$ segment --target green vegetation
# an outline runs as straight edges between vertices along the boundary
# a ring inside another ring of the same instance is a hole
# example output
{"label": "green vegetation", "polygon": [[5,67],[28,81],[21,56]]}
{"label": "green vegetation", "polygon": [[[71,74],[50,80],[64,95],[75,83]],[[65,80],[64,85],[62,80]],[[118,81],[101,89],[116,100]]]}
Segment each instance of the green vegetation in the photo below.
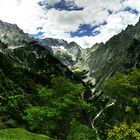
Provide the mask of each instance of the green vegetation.
{"label": "green vegetation", "polygon": [[[83,82],[71,72],[47,51],[43,48],[32,45],[25,48],[16,49],[12,52],[9,51],[8,54],[4,54],[0,53],[0,130],[0,138],[6,139],[10,138],[15,140],[19,138],[28,140],[29,139],[50,139],[46,136],[56,139],[69,140],[96,140],[99,138],[105,140],[139,140],[140,130],[140,97],[139,93],[140,89],[140,69],[134,69],[123,73],[117,73],[109,79],[103,84],[101,94],[98,94],[98,89],[93,96],[87,86],[84,82]],[[6,129],[8,128],[25,128],[32,132],[45,135],[45,136],[33,134],[23,129]],[[86,73],[86,71],[78,74],[80,75]],[[36,50],[36,54],[30,52],[34,52]],[[43,52],[43,57],[41,52]]]}
{"label": "green vegetation", "polygon": [[140,71],[139,69],[135,69],[128,73],[126,74],[122,73],[118,73],[107,81],[104,86],[104,90],[107,96],[113,100],[115,101],[114,111],[112,111],[112,114],[110,119],[112,119],[112,124],[110,124],[115,126],[113,128],[109,130],[108,135],[111,140],[139,140],[140,138],[140,98],[139,94],[140,88]]}
{"label": "green vegetation", "polygon": [[[88,136],[87,135],[91,138],[96,137],[95,133],[91,134],[97,129],[91,127],[89,119],[95,111],[96,109],[92,103],[86,99],[87,87],[84,87],[80,80],[73,75],[65,66],[61,65],[59,61],[51,55],[43,48],[35,46],[30,45],[25,48],[14,49],[14,52],[9,52],[5,54],[0,53],[0,117],[0,129],[11,128],[16,128],[23,127],[35,133],[44,134],[53,138],[60,139],[67,139],[68,136],[69,140],[75,130],[75,137],[84,127],[83,136],[77,136],[83,139]],[[46,57],[42,56],[38,58],[31,52],[35,50],[40,53],[41,51],[46,52]],[[11,55],[16,56],[17,60],[11,59]],[[79,128],[73,124],[78,124]]]}
{"label": "green vegetation", "polygon": [[63,52],[62,52],[59,51],[55,53],[55,57],[62,62],[65,60],[70,62],[74,61],[72,59],[72,57],[70,54]]}
{"label": "green vegetation", "polygon": [[109,140],[140,140],[140,123],[133,123],[131,126],[125,123],[122,123],[117,126],[114,126],[114,128],[108,132]]}
{"label": "green vegetation", "polygon": [[[124,102],[124,98],[126,102],[132,97],[139,97],[140,85],[140,70],[138,69],[134,69],[133,71],[127,74],[122,73],[118,73],[106,82],[104,88],[105,92],[111,97],[119,101],[120,101]],[[126,100],[127,98],[128,100]]]}
{"label": "green vegetation", "polygon": [[29,132],[24,129],[18,128],[14,128],[16,129],[6,129],[0,130],[0,140],[54,140],[44,135],[36,134]]}
{"label": "green vegetation", "polygon": [[97,140],[97,138],[96,129],[92,129],[87,126],[76,122],[72,122],[72,126],[70,127],[72,127],[69,134],[68,133],[67,140]]}
{"label": "green vegetation", "polygon": [[52,87],[53,88],[49,89],[40,85],[37,86],[38,95],[38,101],[39,101],[36,106],[32,106],[28,108],[25,112],[26,112],[25,120],[28,122],[29,126],[30,129],[39,132],[46,134],[52,137],[55,136],[62,139],[66,138],[66,137],[70,130],[72,121],[75,120],[79,121],[81,120],[84,114],[82,112],[86,110],[92,109],[91,105],[82,99],[85,90],[83,86],[80,84],[76,84],[72,83],[69,79],[62,77],[56,77],[52,78]]}

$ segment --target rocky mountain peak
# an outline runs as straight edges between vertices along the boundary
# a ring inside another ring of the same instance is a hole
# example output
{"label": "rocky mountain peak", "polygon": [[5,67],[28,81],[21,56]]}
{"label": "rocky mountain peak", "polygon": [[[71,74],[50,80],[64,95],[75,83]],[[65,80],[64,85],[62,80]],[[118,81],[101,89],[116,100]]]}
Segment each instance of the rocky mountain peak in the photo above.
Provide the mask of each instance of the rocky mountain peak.
{"label": "rocky mountain peak", "polygon": [[68,43],[68,42],[62,39],[46,38],[42,39],[39,39],[38,41],[40,45],[45,47],[49,47],[53,50],[53,54],[64,64],[70,67],[72,65],[81,59],[82,55],[82,49],[76,42],[72,42]]}
{"label": "rocky mountain peak", "polygon": [[48,46],[52,48],[53,47],[58,47],[63,46],[64,47],[68,45],[68,42],[62,39],[46,38],[38,40],[41,46]]}
{"label": "rocky mountain peak", "polygon": [[12,24],[4,22],[0,20],[0,39],[3,43],[8,45],[9,48],[15,48],[19,47],[24,46],[25,41],[26,42],[29,42],[30,40],[29,36],[23,32],[24,31],[20,29],[16,24]]}
{"label": "rocky mountain peak", "polygon": [[69,43],[69,46],[79,46],[81,48],[76,42],[73,41]]}

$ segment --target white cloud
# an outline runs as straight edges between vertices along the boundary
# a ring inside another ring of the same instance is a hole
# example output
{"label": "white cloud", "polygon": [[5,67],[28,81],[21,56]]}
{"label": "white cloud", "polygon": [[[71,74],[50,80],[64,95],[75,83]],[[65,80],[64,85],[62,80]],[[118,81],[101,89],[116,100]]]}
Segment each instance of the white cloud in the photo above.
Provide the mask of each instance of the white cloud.
{"label": "white cloud", "polygon": [[[60,0],[0,0],[0,19],[4,21],[17,24],[21,28],[26,32],[33,34],[37,34],[38,32],[37,27],[44,27],[39,31],[45,32],[45,37],[63,38],[69,41],[75,41],[83,47],[91,47],[94,43],[99,42],[106,42],[109,38],[118,33],[123,29],[125,29],[128,24],[135,24],[138,20],[139,15],[136,15],[124,10],[127,6],[140,12],[140,0],[127,0],[120,2],[123,0],[66,0],[69,1],[73,1],[79,7],[83,7],[83,10],[75,11],[59,11],[53,8],[48,10],[44,10],[44,8],[38,5],[38,1],[52,6],[56,3],[60,2]],[[90,24],[94,26],[102,23],[106,20],[107,25],[100,26],[96,30],[102,32],[96,36],[90,36],[76,37],[72,38],[69,32],[78,30],[79,26],[82,24]],[[109,15],[108,10],[112,11],[113,13]]]}
{"label": "white cloud", "polygon": [[54,6],[55,4],[60,2],[62,0],[40,0],[39,3],[45,8],[47,6]]}
{"label": "white cloud", "polygon": [[70,11],[58,11],[54,9],[50,10],[47,13],[47,18],[48,18],[46,26],[47,27],[49,26],[54,29],[57,29],[67,32],[74,30],[76,30],[80,24],[81,23],[85,22],[84,21],[84,19],[81,12],[77,12],[73,11],[69,12]]}
{"label": "white cloud", "polygon": [[46,2],[50,5],[54,5],[56,3],[60,2],[62,0],[46,0]]}
{"label": "white cloud", "polygon": [[44,11],[37,5],[38,0],[23,0],[19,1],[15,0],[0,0],[0,19],[7,22],[14,23],[16,24],[26,32],[28,32],[30,33],[35,31],[37,26],[41,26],[41,24],[45,21],[39,20],[39,19],[43,17],[44,19]]}
{"label": "white cloud", "polygon": [[140,0],[125,0],[124,4],[125,8],[127,6],[128,7],[132,7],[137,10],[140,11]]}

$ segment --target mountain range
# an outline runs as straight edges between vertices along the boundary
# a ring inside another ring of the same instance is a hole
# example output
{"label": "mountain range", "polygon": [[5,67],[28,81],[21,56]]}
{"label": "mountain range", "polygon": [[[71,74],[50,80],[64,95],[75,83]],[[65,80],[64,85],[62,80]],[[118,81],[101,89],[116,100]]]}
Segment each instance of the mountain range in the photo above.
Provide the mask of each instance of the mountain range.
{"label": "mountain range", "polygon": [[[140,69],[140,21],[134,26],[130,25],[124,30],[117,35],[114,36],[105,43],[96,43],[90,48],[84,49],[75,42],[68,42],[62,39],[47,38],[41,39],[36,39],[31,37],[25,33],[16,25],[0,21],[0,92],[1,90],[0,99],[0,106],[2,109],[0,112],[0,128],[19,127],[23,126],[31,131],[46,134],[54,138],[72,140],[78,140],[71,138],[70,133],[75,134],[75,137],[81,137],[77,134],[80,134],[79,129],[85,130],[89,135],[92,131],[88,131],[87,127],[95,128],[98,130],[94,130],[96,136],[99,132],[98,140],[100,138],[108,140],[105,130],[110,128],[110,125],[115,125],[116,122],[119,122],[120,117],[109,120],[107,115],[110,110],[101,116],[104,111],[114,105],[116,101],[104,94],[105,93],[104,88],[105,83],[117,73],[119,72],[129,74],[132,69]],[[31,123],[38,119],[41,124],[41,128],[38,129],[34,126],[39,124],[35,122],[30,128]],[[53,81],[54,77],[61,77],[65,77],[69,79],[65,83],[63,78],[58,79],[58,83]],[[46,128],[41,121],[44,120],[43,119],[53,125]],[[52,96],[52,93],[56,93],[59,91],[59,87],[63,89],[61,94]],[[122,109],[123,103],[119,101],[118,109]],[[85,93],[81,93],[79,97],[75,92],[81,92],[81,88]],[[68,92],[70,88],[72,90],[71,95],[63,92],[64,91]],[[33,112],[40,116],[31,118]],[[72,118],[67,114],[74,112],[74,117]],[[37,90],[38,84],[42,87],[37,94]],[[45,112],[49,113],[47,115],[43,112],[47,107],[50,108]],[[79,123],[74,123],[77,118],[80,118]],[[102,126],[102,119],[106,125]],[[88,140],[93,139],[93,137],[86,139]],[[63,116],[63,112],[68,119]],[[64,84],[68,87],[63,88]],[[81,83],[84,87],[84,90],[81,86]],[[73,128],[76,128],[72,131],[69,131]],[[29,116],[27,115],[28,113],[32,113]],[[52,119],[53,117],[57,120],[56,121]],[[57,101],[54,99],[60,99]],[[52,99],[53,103],[50,103]],[[58,109],[61,112],[57,112]],[[45,114],[45,117],[41,117]],[[44,88],[45,86],[49,89]],[[67,125],[65,126],[65,121]],[[62,130],[59,129],[60,126]],[[76,88],[73,86],[76,85]],[[58,107],[56,110],[55,107]],[[65,112],[69,113],[65,114]],[[47,118],[47,120],[43,118]],[[31,122],[27,121],[31,120]]]}
{"label": "mountain range", "polygon": [[67,41],[58,39],[48,38],[40,40],[39,41],[40,45],[45,47],[46,46],[50,47],[52,50],[55,57],[59,59],[62,63],[70,68],[74,73],[82,75],[84,83],[85,82],[92,86],[90,86],[93,91],[95,90],[95,87],[97,87],[103,83],[105,79],[107,79],[116,72],[119,71],[126,71],[131,68],[135,67],[139,67],[140,55],[140,49],[139,45],[140,39],[140,32],[139,34],[140,26],[140,21],[134,26],[130,25],[129,24],[127,28],[117,35],[113,36],[110,40],[105,43],[99,43],[95,44],[90,48],[84,49],[80,46],[74,42],[68,43]]}

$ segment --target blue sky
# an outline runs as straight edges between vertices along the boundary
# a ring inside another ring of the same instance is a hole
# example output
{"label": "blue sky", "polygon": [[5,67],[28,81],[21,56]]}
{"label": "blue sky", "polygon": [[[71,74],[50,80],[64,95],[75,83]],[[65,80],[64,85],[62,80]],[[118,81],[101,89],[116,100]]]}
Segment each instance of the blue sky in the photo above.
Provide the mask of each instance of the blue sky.
{"label": "blue sky", "polygon": [[67,40],[68,42],[73,41],[77,42],[80,45],[85,48],[90,47],[97,42],[105,42],[110,39],[113,35],[117,34],[127,27],[128,23],[134,25],[138,21],[140,14],[140,0],[0,0],[0,19],[4,21],[16,24],[25,32],[37,38],[43,38],[47,37],[60,38]]}
{"label": "blue sky", "polygon": [[69,0],[65,0],[55,1],[57,2],[52,5],[49,5],[49,1],[48,3],[47,0],[43,1],[41,1],[40,0],[39,5],[44,7],[44,10],[53,9],[53,8],[60,11],[66,10],[67,11],[77,11],[85,9],[82,7],[77,7],[79,6],[75,4],[74,1]]}
{"label": "blue sky", "polygon": [[91,36],[93,37],[98,35],[99,33],[100,35],[100,31],[96,29],[99,28],[101,28],[99,27],[107,24],[107,23],[105,20],[104,22],[99,24],[99,25],[84,24],[79,25],[79,27],[76,31],[72,31],[70,34],[72,38],[76,37]]}

